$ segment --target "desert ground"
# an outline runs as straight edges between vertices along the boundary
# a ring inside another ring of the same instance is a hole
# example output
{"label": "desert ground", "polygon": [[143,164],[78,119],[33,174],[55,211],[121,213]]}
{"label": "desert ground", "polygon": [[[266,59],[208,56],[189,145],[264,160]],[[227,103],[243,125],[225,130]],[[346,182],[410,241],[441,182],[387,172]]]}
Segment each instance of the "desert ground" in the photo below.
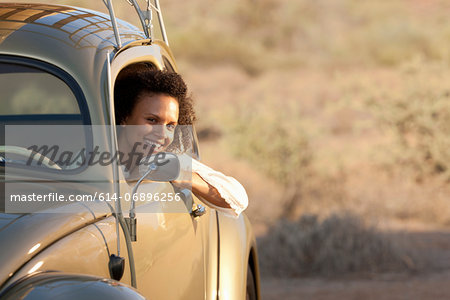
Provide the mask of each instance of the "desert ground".
{"label": "desert ground", "polygon": [[450,231],[424,231],[408,231],[408,235],[424,255],[431,257],[431,262],[434,266],[427,270],[418,272],[414,271],[408,273],[398,274],[392,273],[376,274],[364,273],[330,277],[326,278],[315,276],[285,279],[273,277],[263,277],[262,284],[262,291],[263,299],[316,299],[320,300],[329,299],[387,299],[391,300],[410,299],[450,299],[450,291],[448,284],[450,277]]}

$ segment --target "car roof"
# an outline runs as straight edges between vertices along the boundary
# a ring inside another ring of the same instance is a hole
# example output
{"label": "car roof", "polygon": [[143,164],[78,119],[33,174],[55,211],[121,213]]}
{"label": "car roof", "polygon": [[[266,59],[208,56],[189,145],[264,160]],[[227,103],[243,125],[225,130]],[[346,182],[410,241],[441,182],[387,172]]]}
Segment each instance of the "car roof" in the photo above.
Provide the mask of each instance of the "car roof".
{"label": "car roof", "polygon": [[[36,4],[0,3],[0,55],[4,57],[13,56],[25,57],[49,63],[62,69],[71,75],[81,87],[91,106],[93,101],[99,101],[96,105],[98,110],[101,106],[100,99],[96,99],[104,83],[105,65],[108,51],[111,59],[118,50],[113,29],[109,15],[87,9],[60,5]],[[144,33],[134,26],[117,18],[118,28],[122,44],[126,45],[132,42],[146,39]]]}
{"label": "car roof", "polygon": [[[74,62],[84,58],[83,53],[91,51],[113,51],[116,45],[114,34],[109,15],[86,9],[67,6],[42,4],[0,3],[0,48],[1,52],[14,50],[13,53],[28,53],[32,55],[39,53],[43,55],[48,51],[55,48],[61,50],[69,50],[71,54],[70,58],[64,56],[63,51],[58,51],[61,56]],[[145,35],[134,26],[118,19],[118,29],[124,44],[131,41],[145,39]],[[52,58],[57,59],[57,53],[52,53]]]}

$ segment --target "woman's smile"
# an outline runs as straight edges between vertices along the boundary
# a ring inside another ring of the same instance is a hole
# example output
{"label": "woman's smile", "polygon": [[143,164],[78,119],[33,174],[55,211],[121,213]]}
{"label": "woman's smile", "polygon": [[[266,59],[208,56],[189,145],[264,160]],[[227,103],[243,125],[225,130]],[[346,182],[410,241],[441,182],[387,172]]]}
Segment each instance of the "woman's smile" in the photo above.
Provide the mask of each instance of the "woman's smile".
{"label": "woman's smile", "polygon": [[159,141],[159,142],[151,140],[151,139],[144,138],[143,143],[144,141],[144,148],[146,144],[151,150],[152,148],[153,152],[161,152],[166,146],[164,142],[165,141]]}

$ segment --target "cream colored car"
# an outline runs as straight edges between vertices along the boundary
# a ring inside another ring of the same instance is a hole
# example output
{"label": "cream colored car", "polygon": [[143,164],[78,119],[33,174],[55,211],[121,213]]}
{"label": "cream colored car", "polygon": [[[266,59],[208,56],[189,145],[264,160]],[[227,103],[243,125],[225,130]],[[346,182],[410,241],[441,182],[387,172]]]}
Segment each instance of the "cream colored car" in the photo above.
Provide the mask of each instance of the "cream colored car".
{"label": "cream colored car", "polygon": [[[121,70],[132,63],[145,62],[162,69],[178,70],[168,45],[158,1],[150,3],[150,10],[142,10],[133,2],[143,25],[142,30],[115,18],[113,8],[109,1],[105,1],[111,14],[107,15],[89,10],[64,6],[39,4],[0,4],[0,83],[1,97],[0,118],[5,129],[0,154],[4,200],[0,220],[0,299],[259,299],[259,277],[256,244],[250,223],[243,213],[237,220],[204,205],[194,194],[183,194],[183,201],[145,203],[136,205],[136,227],[128,216],[130,201],[118,200],[106,203],[105,195],[131,195],[133,187],[128,184],[120,167],[113,163],[106,166],[90,165],[83,168],[61,168],[44,161],[44,168],[20,163],[27,154],[27,149],[14,142],[18,134],[10,129],[26,127],[27,140],[37,139],[34,129],[47,139],[57,138],[52,131],[71,126],[91,126],[96,129],[65,135],[75,144],[85,143],[86,147],[101,143],[105,148],[114,147],[115,137],[113,103],[112,91],[115,79]],[[25,212],[11,205],[11,190],[18,193],[44,193],[49,197],[56,197],[61,189],[78,194],[96,195],[91,202],[72,202],[44,208],[27,204]],[[155,186],[146,186],[153,192],[175,192],[174,187],[168,182],[160,180]],[[199,147],[194,130],[189,141],[192,155],[199,157]]]}

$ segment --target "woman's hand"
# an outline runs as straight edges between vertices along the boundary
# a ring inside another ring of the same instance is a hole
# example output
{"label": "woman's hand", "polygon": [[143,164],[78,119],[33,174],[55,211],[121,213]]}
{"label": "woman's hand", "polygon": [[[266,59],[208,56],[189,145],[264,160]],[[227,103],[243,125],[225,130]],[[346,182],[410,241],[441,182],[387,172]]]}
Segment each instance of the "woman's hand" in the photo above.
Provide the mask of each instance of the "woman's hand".
{"label": "woman's hand", "polygon": [[196,173],[192,171],[192,181],[186,180],[178,180],[172,181],[173,184],[182,189],[192,189],[192,192],[196,195],[203,198],[207,201],[214,205],[225,208],[231,208],[229,204],[222,198],[220,194],[216,188],[209,184],[200,176]]}

